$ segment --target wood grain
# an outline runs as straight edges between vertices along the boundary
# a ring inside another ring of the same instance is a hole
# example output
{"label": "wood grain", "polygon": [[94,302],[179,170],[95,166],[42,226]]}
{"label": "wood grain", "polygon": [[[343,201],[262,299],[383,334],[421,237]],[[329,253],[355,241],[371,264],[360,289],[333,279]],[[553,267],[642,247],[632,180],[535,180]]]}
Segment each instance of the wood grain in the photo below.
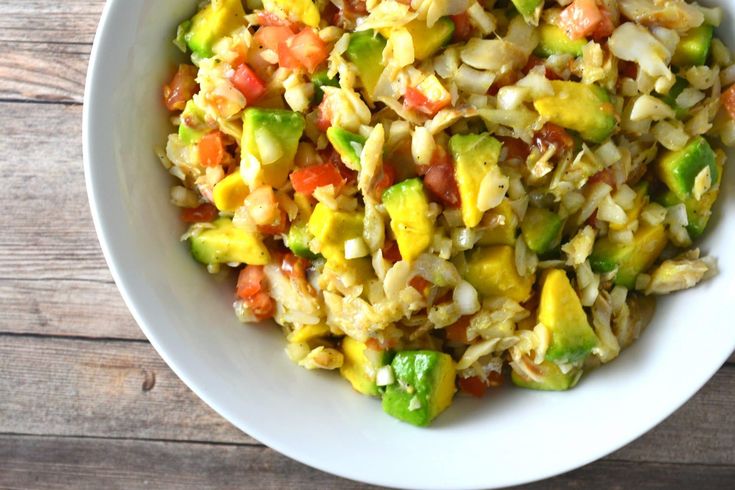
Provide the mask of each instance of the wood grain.
{"label": "wood grain", "polygon": [[0,4],[0,41],[14,41],[63,43],[92,43],[105,0],[3,0]]}
{"label": "wood grain", "polygon": [[[141,488],[196,489],[272,489],[297,488],[302,490],[335,488],[346,489],[362,489],[377,488],[331,476],[295,462],[267,448],[250,446],[210,445],[145,441],[115,441],[100,439],[0,436],[0,487],[12,489],[21,488],[51,489],[72,487],[78,489],[136,489]],[[735,468],[731,466],[652,463],[631,464],[623,461],[604,460],[559,477],[535,484],[515,488],[533,490],[595,488],[618,489],[622,488],[688,490],[706,483],[706,489],[730,489],[735,475]],[[488,463],[488,471],[492,471],[492,463]]]}

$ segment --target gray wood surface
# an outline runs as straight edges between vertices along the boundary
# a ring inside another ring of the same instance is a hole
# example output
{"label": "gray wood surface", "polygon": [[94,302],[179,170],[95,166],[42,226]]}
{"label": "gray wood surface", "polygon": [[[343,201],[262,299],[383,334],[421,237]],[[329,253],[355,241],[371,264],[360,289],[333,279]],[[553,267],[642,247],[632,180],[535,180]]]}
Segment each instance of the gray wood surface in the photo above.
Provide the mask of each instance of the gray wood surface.
{"label": "gray wood surface", "polygon": [[[88,211],[81,160],[81,105],[87,60],[104,0],[4,0],[0,2],[0,178],[4,184],[0,197],[0,346],[0,488],[368,488],[306,467],[264,447],[223,420],[184,386],[150,347],[125,308],[101,256]],[[718,373],[689,403],[655,429],[613,455],[568,474],[528,486],[532,489],[601,488],[733,488],[735,472],[735,356]]]}

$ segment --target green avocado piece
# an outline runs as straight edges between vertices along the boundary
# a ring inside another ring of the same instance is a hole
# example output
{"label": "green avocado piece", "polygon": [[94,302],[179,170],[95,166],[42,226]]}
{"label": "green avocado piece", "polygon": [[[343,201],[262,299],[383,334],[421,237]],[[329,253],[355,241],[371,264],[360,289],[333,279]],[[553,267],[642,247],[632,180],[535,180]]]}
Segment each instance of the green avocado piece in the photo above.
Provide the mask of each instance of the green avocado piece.
{"label": "green avocado piece", "polygon": [[333,78],[329,78],[327,70],[321,70],[314,73],[311,78],[314,89],[313,103],[317,104],[321,103],[324,94],[322,88],[323,86],[339,87],[339,81],[338,77]]}
{"label": "green avocado piece", "polygon": [[390,218],[390,226],[396,238],[401,256],[406,261],[411,262],[419,256],[432,243],[434,226],[428,215],[429,206],[428,199],[422,182],[418,177],[400,182],[385,190],[381,198]]}
{"label": "green avocado piece", "polygon": [[188,145],[197,143],[209,130],[205,122],[205,115],[204,110],[199,107],[192,99],[187,102],[183,111],[180,116],[180,124],[178,130],[178,135],[182,142]]}
{"label": "green avocado piece", "polygon": [[709,167],[712,182],[717,182],[719,177],[715,153],[705,139],[700,136],[691,140],[683,149],[676,151],[667,151],[659,160],[656,167],[659,177],[681,202],[691,197],[696,177],[705,167]]}
{"label": "green avocado piece", "polygon": [[521,224],[521,234],[528,248],[539,255],[547,254],[560,245],[564,221],[557,214],[549,210],[542,208],[529,207]]}
{"label": "green avocado piece", "polygon": [[551,331],[551,339],[546,354],[546,360],[565,363],[582,361],[598,343],[597,338],[589,323],[578,296],[564,271],[559,269],[555,269],[548,272],[543,284],[538,311],[538,320]]}
{"label": "green avocado piece", "polygon": [[526,21],[535,20],[535,14],[537,9],[545,0],[512,0],[512,2],[516,8],[519,13],[523,16]]}
{"label": "green avocado piece", "polygon": [[296,222],[290,225],[289,231],[286,237],[286,246],[296,255],[311,260],[316,259],[319,255],[312,252],[309,247],[309,243],[313,237],[308,229],[308,223],[304,222]]}
{"label": "green avocado piece", "polygon": [[602,144],[615,130],[617,121],[614,107],[606,90],[596,85],[577,82],[555,80],[550,82],[555,90],[555,95],[540,98],[534,101],[534,107],[540,115],[549,121],[565,128],[577,131],[584,140]]}
{"label": "green avocado piece", "polygon": [[394,374],[395,382],[387,387],[382,399],[382,405],[385,412],[398,419],[417,426],[426,426],[451,404],[455,390],[456,369],[452,358],[447,354],[435,351],[422,350],[420,351],[404,351],[397,353],[391,364]]}
{"label": "green avocado piece", "polygon": [[669,91],[669,93],[665,95],[659,95],[659,98],[668,104],[675,112],[677,119],[682,119],[686,117],[688,113],[688,109],[682,107],[677,104],[676,100],[683,91],[685,89],[690,85],[683,77],[676,77],[676,81]]}
{"label": "green avocado piece", "polygon": [[212,47],[219,39],[229,34],[235,29],[243,25],[245,14],[241,0],[210,0],[212,1],[196,14],[191,20],[190,30],[183,37],[187,45],[193,52],[202,57],[209,57],[213,56]]}
{"label": "green avocado piece", "polygon": [[363,394],[370,396],[379,396],[380,392],[376,382],[377,369],[389,364],[391,355],[389,351],[378,351],[368,348],[366,344],[346,335],[342,340],[341,349],[344,356],[344,362],[340,369],[340,373],[345,379],[349,381],[355,390]]}
{"label": "green avocado piece", "polygon": [[513,247],[505,245],[498,245],[489,247],[478,247],[467,253],[466,264],[460,272],[463,276],[478,292],[484,298],[503,296],[520,303],[527,301],[531,295],[535,277],[535,273],[524,277],[518,274],[515,262],[515,252]]}
{"label": "green avocado piece", "polygon": [[385,38],[381,35],[372,30],[368,30],[356,32],[350,35],[350,39],[346,52],[346,58],[355,65],[363,85],[369,97],[372,98],[374,93],[375,88],[384,68],[382,58],[382,54],[387,42]]}
{"label": "green avocado piece", "polygon": [[[279,187],[285,183],[292,168],[299,142],[305,126],[305,118],[299,113],[287,110],[254,108],[250,107],[243,112],[243,131],[241,145],[242,152],[241,159],[241,174],[252,189],[262,182],[273,187]],[[259,145],[263,145],[266,140],[270,146],[267,150],[273,161],[268,161]]]}
{"label": "green avocado piece", "polygon": [[614,280],[615,284],[631,289],[635,287],[636,279],[639,274],[649,269],[660,255],[667,243],[667,236],[664,224],[652,226],[642,224],[634,235],[632,243],[617,243],[606,237],[596,240],[590,259],[590,264],[593,270],[598,273],[604,273],[613,272],[617,267],[617,273]]}
{"label": "green avocado piece", "polygon": [[455,23],[448,17],[442,17],[432,27],[428,27],[425,21],[421,20],[415,20],[409,23],[405,26],[412,38],[414,49],[414,56],[416,60],[421,61],[427,59],[433,55],[443,47],[449,43],[455,30]]}
{"label": "green avocado piece", "polygon": [[567,36],[563,29],[553,24],[543,24],[538,28],[539,38],[539,43],[534,52],[538,57],[547,58],[553,55],[568,54],[577,57],[581,56],[583,49],[588,42],[586,39],[573,40]]}
{"label": "green avocado piece", "polygon": [[532,379],[524,374],[521,374],[513,370],[511,374],[512,381],[516,386],[529,389],[548,391],[564,391],[573,388],[577,383],[581,375],[580,370],[574,369],[564,374],[555,363],[549,361],[545,361],[538,365],[533,365],[534,374],[536,379]]}
{"label": "green avocado piece", "polygon": [[449,139],[449,148],[455,163],[455,176],[461,200],[461,208],[464,225],[470,228],[477,226],[481,220],[484,213],[477,206],[478,196],[483,178],[497,165],[503,145],[488,133],[478,134],[456,134]]}
{"label": "green avocado piece", "polygon": [[252,265],[266,265],[269,261],[269,253],[258,234],[235,227],[230,218],[219,218],[212,223],[214,228],[206,229],[190,237],[191,253],[196,260],[204,264],[218,264],[234,262]]}
{"label": "green avocado piece", "polygon": [[704,65],[707,61],[714,33],[714,29],[713,25],[703,24],[698,27],[692,29],[685,34],[680,40],[671,61],[671,65],[680,67],[687,66],[699,66]]}
{"label": "green avocado piece", "polygon": [[339,127],[331,126],[327,131],[327,138],[339,155],[346,166],[353,170],[361,169],[360,158],[366,139],[366,138],[358,134],[352,133]]}

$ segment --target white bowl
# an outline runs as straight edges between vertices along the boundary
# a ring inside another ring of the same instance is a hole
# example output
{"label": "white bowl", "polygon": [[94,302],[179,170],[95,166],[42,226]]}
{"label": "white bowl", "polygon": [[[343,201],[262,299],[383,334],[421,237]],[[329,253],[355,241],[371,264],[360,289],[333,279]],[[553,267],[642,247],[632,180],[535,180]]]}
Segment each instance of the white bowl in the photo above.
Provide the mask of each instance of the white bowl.
{"label": "white bowl", "polygon": [[[217,283],[189,254],[187,247],[177,241],[182,229],[176,210],[169,204],[168,191],[171,181],[153,153],[170,131],[159,91],[174,65],[175,49],[171,43],[177,23],[193,14],[197,0],[107,0],[92,54],[84,108],[84,157],[89,199],[101,246],[116,282],[135,319],[165,361],[196,394],[234,425],[278,451],[307,465],[354,480],[395,487],[432,489],[501,487],[537,480],[571,470],[604,456],[648,431],[684,403],[717,371],[735,347],[735,330],[727,319],[728,307],[735,304],[735,212],[733,171],[727,171],[724,192],[702,249],[719,257],[721,274],[701,286],[661,301],[655,319],[639,341],[612,363],[585,376],[577,388],[566,393],[546,393],[514,389],[503,390],[480,401],[461,398],[428,429],[408,426],[382,413],[379,401],[358,395],[336,374],[308,372],[292,364],[283,353],[284,339],[276,328],[239,325],[232,312],[232,284]],[[722,26],[732,26],[735,3],[721,1],[728,14]],[[721,29],[720,34],[735,48],[734,31]]]}

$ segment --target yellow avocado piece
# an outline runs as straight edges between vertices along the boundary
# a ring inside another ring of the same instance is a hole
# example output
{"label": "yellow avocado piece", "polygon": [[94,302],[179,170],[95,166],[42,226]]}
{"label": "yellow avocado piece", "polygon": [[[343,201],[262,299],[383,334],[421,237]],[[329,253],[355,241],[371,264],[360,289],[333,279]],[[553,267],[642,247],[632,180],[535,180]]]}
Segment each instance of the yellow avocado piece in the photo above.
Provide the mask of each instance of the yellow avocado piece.
{"label": "yellow avocado piece", "polygon": [[546,274],[542,290],[538,312],[538,321],[548,328],[552,336],[546,355],[547,360],[566,363],[579,361],[585,358],[597,343],[597,338],[589,324],[579,298],[572,286],[564,270],[554,269]]}
{"label": "yellow avocado piece", "polygon": [[213,201],[218,210],[225,212],[235,212],[243,203],[250,190],[242,178],[239,168],[216,184],[213,189]]}
{"label": "yellow avocado piece", "polygon": [[[488,211],[489,221],[493,225],[483,233],[477,244],[484,246],[497,245],[514,245],[516,238],[516,233],[518,225],[518,220],[508,199],[504,199],[495,209]],[[500,224],[501,220],[503,224]]]}
{"label": "yellow avocado piece", "polygon": [[422,181],[416,178],[403,181],[387,189],[383,194],[383,203],[390,217],[390,226],[396,238],[402,259],[410,262],[416,259],[432,243],[434,227],[428,215],[429,211],[428,199],[424,190]]}
{"label": "yellow avocado piece", "polygon": [[320,14],[316,5],[310,0],[263,0],[263,7],[265,11],[272,13],[280,17],[285,18],[293,22],[300,22],[311,27],[318,27],[320,22]]}
{"label": "yellow avocado piece", "polygon": [[203,57],[212,57],[212,46],[219,40],[229,34],[235,29],[244,25],[245,14],[241,0],[213,0],[192,18],[189,32],[184,35],[184,40],[192,51]]}
{"label": "yellow avocado piece", "polygon": [[252,265],[266,265],[270,258],[268,250],[263,243],[258,234],[235,227],[230,218],[219,218],[212,223],[213,228],[204,230],[190,238],[191,252],[196,260],[205,264],[218,264],[234,262]]}
{"label": "yellow avocado piece", "polygon": [[306,325],[299,328],[290,333],[287,338],[289,343],[307,343],[312,340],[328,335],[330,331],[329,327],[322,323],[312,325]]}
{"label": "yellow avocado piece", "polygon": [[471,252],[466,262],[465,278],[483,297],[504,296],[520,303],[526,301],[531,295],[533,285],[535,281],[535,274],[527,277],[520,276],[516,269],[514,248],[506,245],[479,248]]}
{"label": "yellow avocado piece", "polygon": [[345,263],[344,248],[345,241],[355,238],[362,237],[364,217],[362,213],[333,210],[321,202],[315,206],[308,223],[308,230],[318,241],[321,247],[320,252],[329,262]]}
{"label": "yellow avocado piece", "polygon": [[387,351],[378,351],[367,348],[366,344],[348,336],[343,338],[341,346],[344,357],[344,362],[340,369],[340,373],[353,387],[356,391],[369,396],[379,396],[379,392],[376,383],[376,378],[377,370],[386,364],[389,356]]}
{"label": "yellow avocado piece", "polygon": [[480,210],[477,203],[480,189],[484,177],[497,165],[502,146],[500,142],[493,138],[487,133],[477,134],[455,135],[450,138],[449,145],[455,164],[455,175],[461,199],[461,208],[464,225],[470,228],[478,225],[483,216],[484,212]]}

